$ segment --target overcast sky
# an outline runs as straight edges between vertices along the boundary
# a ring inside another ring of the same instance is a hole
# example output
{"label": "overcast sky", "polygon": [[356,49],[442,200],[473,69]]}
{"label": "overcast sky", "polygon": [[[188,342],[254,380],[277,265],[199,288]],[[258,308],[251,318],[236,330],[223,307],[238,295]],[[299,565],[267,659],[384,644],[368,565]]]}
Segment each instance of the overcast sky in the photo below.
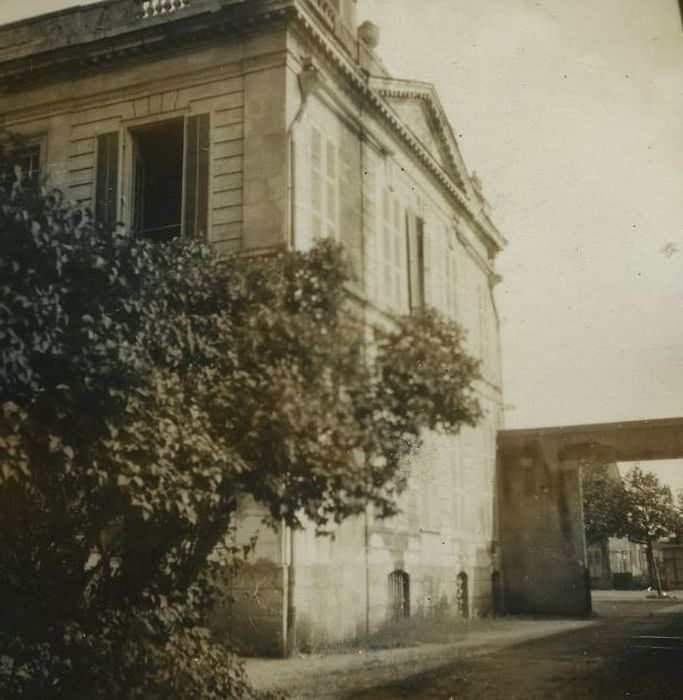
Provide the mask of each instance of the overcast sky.
{"label": "overcast sky", "polygon": [[[505,280],[497,289],[503,332],[507,426],[514,427],[664,417],[683,414],[683,137],[683,43],[677,0],[360,0],[360,19],[370,18],[382,28],[379,52],[394,75],[435,82],[455,128],[469,169],[479,172],[497,222],[510,244],[498,263]],[[0,0],[0,19],[6,21],[76,3],[63,0]]]}

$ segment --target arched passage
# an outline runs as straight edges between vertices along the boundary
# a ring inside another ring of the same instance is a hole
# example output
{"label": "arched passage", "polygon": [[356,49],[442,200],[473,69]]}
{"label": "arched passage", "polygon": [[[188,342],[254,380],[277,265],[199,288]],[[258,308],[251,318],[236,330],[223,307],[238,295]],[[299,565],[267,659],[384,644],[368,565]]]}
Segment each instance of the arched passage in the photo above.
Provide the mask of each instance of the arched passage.
{"label": "arched passage", "polygon": [[672,419],[507,431],[500,432],[498,438],[498,468],[499,514],[504,604],[507,611],[513,613],[543,613],[581,616],[591,614],[590,585],[587,568],[579,468],[583,460],[593,458],[619,462],[683,458],[683,418]]}

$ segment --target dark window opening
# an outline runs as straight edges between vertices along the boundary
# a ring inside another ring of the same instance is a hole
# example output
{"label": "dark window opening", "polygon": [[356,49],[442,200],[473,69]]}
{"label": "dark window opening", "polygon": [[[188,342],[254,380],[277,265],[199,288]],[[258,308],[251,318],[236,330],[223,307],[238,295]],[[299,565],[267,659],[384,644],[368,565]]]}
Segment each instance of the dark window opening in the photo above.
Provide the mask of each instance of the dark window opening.
{"label": "dark window opening", "polygon": [[134,132],[133,209],[133,227],[135,231],[155,242],[167,242],[181,235],[182,207],[184,122],[181,118],[138,129]]}
{"label": "dark window opening", "polygon": [[37,184],[40,180],[40,162],[41,150],[40,145],[35,145],[17,148],[9,150],[7,154],[7,163],[2,178],[5,186],[8,190],[17,182],[24,184],[29,183]]}
{"label": "dark window opening", "polygon": [[416,249],[417,265],[417,277],[415,287],[415,303],[417,308],[422,308],[425,304],[425,265],[424,242],[424,223],[422,219],[418,219],[417,224],[417,234]]}
{"label": "dark window opening", "polygon": [[424,241],[424,221],[414,216],[413,212],[407,211],[407,244],[409,279],[409,305],[411,310],[423,308],[426,302],[425,285],[425,264]]}
{"label": "dark window opening", "polygon": [[410,589],[409,576],[405,571],[397,570],[390,574],[388,578],[389,592],[389,617],[393,620],[398,620],[410,617]]}

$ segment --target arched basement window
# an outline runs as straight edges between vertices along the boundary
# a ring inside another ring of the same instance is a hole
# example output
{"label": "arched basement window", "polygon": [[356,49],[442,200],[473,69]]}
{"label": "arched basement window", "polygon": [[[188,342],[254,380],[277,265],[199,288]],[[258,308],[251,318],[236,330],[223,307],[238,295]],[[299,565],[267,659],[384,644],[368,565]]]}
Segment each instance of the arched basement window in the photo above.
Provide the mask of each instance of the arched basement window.
{"label": "arched basement window", "polygon": [[469,602],[468,577],[465,572],[460,572],[456,578],[456,598],[457,612],[460,617],[469,618]]}
{"label": "arched basement window", "polygon": [[401,570],[395,570],[388,576],[389,596],[389,619],[396,620],[407,618],[410,616],[410,588],[409,575],[405,572]]}

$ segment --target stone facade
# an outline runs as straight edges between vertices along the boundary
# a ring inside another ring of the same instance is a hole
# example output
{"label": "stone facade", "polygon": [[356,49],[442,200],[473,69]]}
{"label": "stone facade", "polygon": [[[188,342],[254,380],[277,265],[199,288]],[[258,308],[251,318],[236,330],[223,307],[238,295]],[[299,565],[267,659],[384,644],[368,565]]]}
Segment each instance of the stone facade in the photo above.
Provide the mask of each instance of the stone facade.
{"label": "stone facade", "polygon": [[[244,502],[239,537],[260,533],[252,562],[232,585],[236,603],[219,608],[215,626],[248,649],[275,653],[354,639],[379,631],[392,620],[414,616],[475,615],[490,611],[499,584],[495,484],[496,433],[501,426],[500,344],[493,288],[497,279],[492,265],[505,240],[493,224],[477,178],[469,175],[433,86],[391,77],[376,54],[377,28],[366,23],[358,32],[354,0],[112,0],[0,28],[0,126],[25,134],[39,153],[41,171],[72,200],[94,207],[102,220],[133,225],[159,237],[204,235],[223,253],[264,250],[283,244],[305,250],[319,236],[332,236],[344,245],[354,261],[355,281],[350,292],[367,321],[369,343],[374,329],[390,323],[388,312],[407,312],[417,303],[428,303],[467,328],[470,350],[484,362],[479,391],[486,418],[455,438],[431,433],[412,465],[400,515],[389,521],[376,520],[370,512],[339,527],[332,537],[317,538],[311,528],[298,532],[264,530],[258,506]],[[170,207],[155,208],[159,172],[171,172],[165,190]]]}

